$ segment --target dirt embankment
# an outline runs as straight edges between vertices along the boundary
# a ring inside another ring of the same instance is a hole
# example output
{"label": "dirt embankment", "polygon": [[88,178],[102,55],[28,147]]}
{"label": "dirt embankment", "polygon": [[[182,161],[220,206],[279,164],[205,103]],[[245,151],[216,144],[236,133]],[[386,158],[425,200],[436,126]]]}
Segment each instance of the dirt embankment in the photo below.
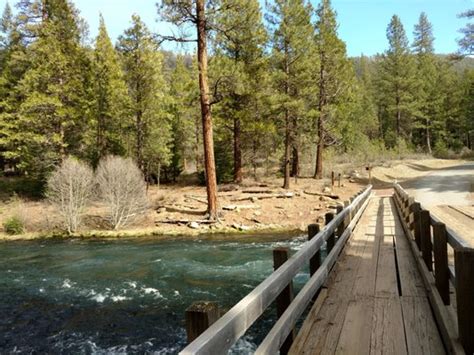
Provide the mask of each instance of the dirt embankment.
{"label": "dirt embankment", "polygon": [[[330,180],[316,180],[309,178],[301,178],[293,182],[290,190],[281,189],[281,179],[266,179],[260,182],[246,181],[241,185],[220,185],[219,202],[222,213],[218,223],[209,223],[205,220],[206,210],[206,192],[204,187],[196,186],[173,186],[151,187],[149,191],[150,208],[146,214],[125,230],[110,231],[105,218],[107,211],[105,206],[95,203],[86,211],[81,229],[76,236],[81,237],[103,237],[107,238],[128,237],[192,235],[193,236],[205,234],[260,234],[286,232],[303,233],[309,223],[323,223],[325,212],[335,211],[336,206],[353,195],[369,182],[369,172],[363,168],[343,176],[340,188],[337,182],[332,189]],[[0,208],[0,240],[27,239],[56,236],[65,237],[58,212],[45,201],[6,201]],[[371,169],[372,183],[376,189],[392,187],[393,181],[407,181],[418,178],[438,169],[460,164],[462,161],[431,159],[426,160],[413,160],[391,161]],[[3,222],[13,215],[19,215],[24,222],[27,233],[17,237],[7,236],[2,229]],[[341,171],[350,172],[346,166]]]}
{"label": "dirt embankment", "polygon": [[[303,233],[309,223],[323,223],[325,212],[335,211],[337,206],[361,189],[363,185],[347,178],[342,179],[340,188],[337,181],[334,188],[328,187],[332,184],[328,180],[300,179],[288,190],[281,189],[281,179],[268,179],[261,182],[247,181],[240,185],[220,185],[219,202],[221,211],[220,220],[216,223],[206,222],[206,191],[204,187],[196,186],[173,186],[151,187],[149,191],[150,208],[146,214],[125,230],[110,231],[106,222],[106,207],[96,202],[86,211],[81,229],[75,236],[80,237],[103,237],[107,238],[126,237],[163,236],[214,234],[248,234],[255,233],[262,234],[286,232]],[[28,239],[65,236],[58,212],[45,201],[16,201],[5,203],[0,209],[0,225],[12,215],[19,215],[24,222],[27,233],[20,236],[8,236],[0,231],[0,240]]]}

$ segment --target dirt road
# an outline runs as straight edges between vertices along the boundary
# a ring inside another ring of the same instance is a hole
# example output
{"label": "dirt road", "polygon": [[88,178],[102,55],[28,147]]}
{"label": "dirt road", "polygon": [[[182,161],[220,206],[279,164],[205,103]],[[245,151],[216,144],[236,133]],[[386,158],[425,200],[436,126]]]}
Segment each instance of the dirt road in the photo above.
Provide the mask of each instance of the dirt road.
{"label": "dirt road", "polygon": [[474,246],[474,163],[470,162],[462,165],[436,170],[425,176],[402,184],[424,207],[428,209]]}

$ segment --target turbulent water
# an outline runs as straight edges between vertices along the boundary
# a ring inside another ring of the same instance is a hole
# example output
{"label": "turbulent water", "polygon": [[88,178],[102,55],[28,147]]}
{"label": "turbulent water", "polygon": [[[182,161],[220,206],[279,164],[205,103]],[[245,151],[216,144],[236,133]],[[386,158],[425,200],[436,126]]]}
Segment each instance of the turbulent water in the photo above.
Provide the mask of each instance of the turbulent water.
{"label": "turbulent water", "polygon": [[[304,238],[273,242],[252,241],[250,237],[246,242],[235,242],[200,240],[146,241],[104,241],[24,242],[0,244],[0,352],[45,353],[143,353],[174,354],[185,346],[184,310],[194,301],[201,300],[217,301],[224,309],[230,308],[272,272],[272,248],[287,245],[294,251],[302,245]],[[269,329],[275,311],[270,309],[232,349],[233,353],[245,354],[251,352]],[[295,281],[299,285],[307,279],[307,274],[303,272],[295,277]]]}

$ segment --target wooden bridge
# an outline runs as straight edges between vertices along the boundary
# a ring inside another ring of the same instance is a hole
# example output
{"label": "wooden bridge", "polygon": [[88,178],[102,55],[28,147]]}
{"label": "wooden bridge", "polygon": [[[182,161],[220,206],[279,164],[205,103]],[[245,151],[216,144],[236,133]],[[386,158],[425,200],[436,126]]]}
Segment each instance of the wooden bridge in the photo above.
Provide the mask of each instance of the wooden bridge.
{"label": "wooden bridge", "polygon": [[[462,239],[433,216],[403,190],[399,185],[394,185],[393,194],[382,196],[374,195],[370,185],[345,204],[345,208],[339,208],[337,214],[326,214],[326,227],[320,231],[318,225],[309,225],[308,230],[309,240],[302,249],[288,259],[287,250],[278,249],[274,251],[275,272],[218,320],[216,304],[194,304],[187,312],[187,330],[190,343],[180,354],[225,354],[275,300],[277,305],[278,320],[257,349],[255,354],[446,354],[474,354],[474,250],[469,248]],[[309,262],[311,278],[293,298],[292,278]],[[303,326],[296,332],[297,320],[308,310]],[[326,245],[327,257],[321,258],[321,249]]]}

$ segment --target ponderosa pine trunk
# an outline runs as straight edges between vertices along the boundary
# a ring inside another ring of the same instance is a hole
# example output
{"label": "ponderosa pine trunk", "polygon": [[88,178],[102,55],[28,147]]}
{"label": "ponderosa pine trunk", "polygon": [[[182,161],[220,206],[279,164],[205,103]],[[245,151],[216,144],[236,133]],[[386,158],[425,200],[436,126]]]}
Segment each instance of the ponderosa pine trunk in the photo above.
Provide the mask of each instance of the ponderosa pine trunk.
{"label": "ponderosa pine trunk", "polygon": [[[289,108],[285,108],[285,142],[284,165],[284,180],[283,189],[290,189],[290,166],[291,144],[291,130],[290,113],[288,109]],[[288,45],[289,44],[285,43],[285,72],[286,76],[285,81],[285,93],[288,98],[290,91],[289,78],[290,70],[288,60],[289,53],[288,52]]]}
{"label": "ponderosa pine trunk", "polygon": [[217,194],[217,184],[214,153],[212,122],[208,79],[207,37],[205,9],[205,0],[196,0],[197,29],[198,45],[198,57],[199,79],[200,95],[201,111],[203,131],[204,157],[208,206],[209,219],[214,220],[218,219]]}
{"label": "ponderosa pine trunk", "polygon": [[236,117],[234,119],[234,130],[233,134],[234,140],[234,182],[239,184],[243,181],[242,160],[241,137],[241,123],[240,118]]}
{"label": "ponderosa pine trunk", "polygon": [[323,173],[323,161],[324,139],[324,131],[322,121],[322,114],[321,114],[319,119],[318,120],[318,133],[319,139],[317,145],[316,158],[315,171],[314,178],[317,179],[322,179]]}
{"label": "ponderosa pine trunk", "polygon": [[430,122],[428,118],[426,120],[426,142],[429,155],[430,154],[432,154],[431,141],[430,126]]}
{"label": "ponderosa pine trunk", "polygon": [[297,178],[299,175],[299,151],[297,147],[295,146],[293,146],[292,153],[292,160],[291,177],[293,177]]}
{"label": "ponderosa pine trunk", "polygon": [[289,189],[290,187],[290,152],[291,154],[290,145],[291,138],[289,113],[287,109],[286,108],[285,115],[285,142],[284,165],[284,181],[283,188],[285,189]]}

